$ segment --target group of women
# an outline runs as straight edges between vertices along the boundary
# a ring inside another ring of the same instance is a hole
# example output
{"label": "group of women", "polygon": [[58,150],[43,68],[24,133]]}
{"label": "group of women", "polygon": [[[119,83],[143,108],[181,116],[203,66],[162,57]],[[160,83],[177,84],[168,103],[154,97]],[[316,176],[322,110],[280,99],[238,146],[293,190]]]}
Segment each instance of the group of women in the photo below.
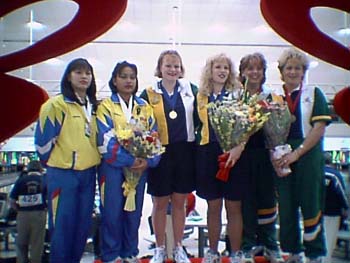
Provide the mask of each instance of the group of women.
{"label": "group of women", "polygon": [[[280,244],[283,251],[291,254],[286,262],[305,262],[300,253],[304,252],[310,262],[320,262],[326,253],[322,223],[323,165],[322,156],[322,137],[326,126],[331,120],[324,95],[318,88],[303,86],[303,80],[309,64],[304,54],[292,48],[284,51],[279,60],[279,69],[284,83],[281,90],[295,119],[291,126],[288,141],[294,150],[272,164],[269,150],[265,147],[263,131],[259,131],[246,142],[242,142],[228,151],[227,167],[232,166],[227,183],[216,179],[218,168],[218,158],[223,152],[208,119],[207,104],[218,100],[239,98],[242,93],[242,82],[249,95],[268,93],[264,88],[266,65],[265,58],[259,53],[250,54],[242,58],[239,67],[239,76],[235,71],[233,61],[225,54],[219,54],[208,59],[201,75],[199,88],[184,79],[185,69],[178,51],[168,50],[161,52],[157,63],[155,75],[160,79],[137,96],[138,82],[136,65],[126,61],[118,63],[113,70],[109,84],[112,95],[98,104],[96,97],[96,86],[92,67],[86,59],[75,59],[68,65],[61,82],[61,94],[49,100],[42,106],[35,136],[35,143],[42,162],[47,166],[49,217],[51,244],[50,258],[52,263],[60,262],[79,263],[83,253],[91,218],[97,171],[101,200],[101,246],[103,262],[138,262],[138,229],[140,224],[145,185],[153,200],[152,220],[156,243],[151,263],[163,263],[167,257],[165,247],[165,224],[168,205],[170,201],[175,245],[173,257],[177,263],[190,263],[181,243],[185,224],[185,203],[187,194],[196,191],[197,195],[207,201],[208,207],[207,213],[209,248],[203,259],[203,263],[220,263],[218,245],[221,229],[222,208],[225,204],[227,219],[227,233],[231,243],[230,263],[241,263],[263,247],[264,256],[272,262],[282,261],[276,235],[277,201],[280,215]],[[140,116],[148,130],[157,130],[165,150],[162,155],[147,159],[134,156],[120,145],[116,135],[121,126]],[[124,210],[125,199],[122,186],[124,179],[123,171],[125,167],[143,174],[136,188],[136,210],[131,212]],[[292,173],[284,178],[275,175],[273,166],[278,167],[291,166]],[[304,224],[304,235],[302,241],[299,221],[302,217]]]}

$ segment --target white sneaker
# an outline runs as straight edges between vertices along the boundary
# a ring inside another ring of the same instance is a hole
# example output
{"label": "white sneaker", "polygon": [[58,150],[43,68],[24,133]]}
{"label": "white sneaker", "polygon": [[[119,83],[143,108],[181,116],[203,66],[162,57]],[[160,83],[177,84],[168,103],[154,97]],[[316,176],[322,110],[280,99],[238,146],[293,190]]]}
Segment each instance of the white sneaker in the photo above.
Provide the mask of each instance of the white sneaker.
{"label": "white sneaker", "polygon": [[173,253],[174,259],[175,262],[178,263],[191,263],[190,260],[189,260],[187,255],[182,246],[176,246],[176,248],[175,248]]}
{"label": "white sneaker", "polygon": [[140,263],[140,260],[135,256],[131,256],[133,257],[128,257],[123,259],[123,263]]}
{"label": "white sneaker", "polygon": [[272,250],[265,248],[264,251],[264,255],[265,259],[269,261],[271,263],[277,263],[284,262],[284,260],[281,255],[279,251],[277,250]]}
{"label": "white sneaker", "polygon": [[220,254],[217,252],[213,252],[213,251],[209,249],[205,255],[204,259],[203,257],[202,263],[220,263],[221,261]]}
{"label": "white sneaker", "polygon": [[235,251],[237,252],[232,252],[229,258],[230,263],[243,263],[244,261],[244,253],[241,251]]}
{"label": "white sneaker", "polygon": [[285,262],[288,263],[304,263],[304,259],[302,255],[300,254],[291,254]]}
{"label": "white sneaker", "polygon": [[154,250],[154,256],[151,258],[150,263],[161,263],[165,262],[166,256],[165,247],[163,246],[159,247],[156,247]]}

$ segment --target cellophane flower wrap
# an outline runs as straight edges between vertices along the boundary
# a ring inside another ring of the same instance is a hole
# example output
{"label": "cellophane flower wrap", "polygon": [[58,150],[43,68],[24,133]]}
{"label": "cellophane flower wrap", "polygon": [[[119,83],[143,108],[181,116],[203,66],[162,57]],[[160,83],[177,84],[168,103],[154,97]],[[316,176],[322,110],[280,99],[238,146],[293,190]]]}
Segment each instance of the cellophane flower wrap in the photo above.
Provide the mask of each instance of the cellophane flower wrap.
{"label": "cellophane flower wrap", "polygon": [[[158,132],[154,131],[147,130],[144,124],[146,120],[138,119],[131,119],[130,122],[118,127],[117,137],[120,144],[122,146],[131,154],[135,157],[140,158],[153,158],[158,155],[161,155],[165,150],[161,143]],[[142,174],[133,171],[127,167],[124,167],[123,170],[125,180],[122,185],[124,191],[123,193],[126,199],[124,210],[129,211],[134,211],[136,208],[135,196],[136,194],[136,187]]]}
{"label": "cellophane flower wrap", "polygon": [[[285,155],[293,150],[290,145],[286,143],[292,121],[292,116],[290,112],[287,104],[280,95],[271,94],[271,99],[266,99],[259,102],[263,107],[264,111],[270,113],[269,118],[263,127],[264,132],[265,136],[265,141],[267,146],[271,151],[271,158],[275,160],[279,159]],[[275,170],[278,176],[285,176],[292,172],[291,171],[290,167],[275,167]]]}
{"label": "cellophane flower wrap", "polygon": [[215,178],[226,182],[228,179],[229,172],[232,167],[225,168],[225,164],[229,155],[228,151],[234,147],[241,143],[245,143],[249,138],[253,134],[263,127],[264,123],[267,121],[269,113],[263,112],[262,107],[257,102],[258,97],[254,95],[245,100],[227,100],[225,99],[221,101],[212,102],[207,105],[209,121],[216,135],[218,141],[224,153],[218,157],[219,166],[219,170]]}

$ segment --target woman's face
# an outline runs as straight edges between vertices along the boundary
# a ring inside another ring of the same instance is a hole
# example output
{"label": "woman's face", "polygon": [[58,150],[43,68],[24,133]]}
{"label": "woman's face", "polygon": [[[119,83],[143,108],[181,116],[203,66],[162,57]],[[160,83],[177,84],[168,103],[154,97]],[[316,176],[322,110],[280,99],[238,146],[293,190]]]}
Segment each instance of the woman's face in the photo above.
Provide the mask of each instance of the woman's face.
{"label": "woman's face", "polygon": [[121,95],[126,95],[128,96],[133,94],[135,90],[136,86],[137,77],[134,70],[130,67],[126,66],[119,72],[113,80],[114,85],[117,87],[117,92]]}
{"label": "woman's face", "polygon": [[174,81],[178,80],[181,76],[182,72],[181,71],[181,62],[180,58],[176,55],[165,55],[162,60],[162,65],[161,63],[160,71],[162,75],[162,78],[169,81]]}
{"label": "woman's face", "polygon": [[212,66],[212,79],[214,84],[219,84],[224,85],[227,80],[230,73],[230,67],[227,61],[225,60],[218,60],[220,61],[215,61]]}
{"label": "woman's face", "polygon": [[68,79],[74,91],[78,93],[86,93],[87,89],[90,87],[92,79],[92,73],[89,69],[79,68],[81,69],[76,69],[70,72],[69,76],[68,74]]}
{"label": "woman's face", "polygon": [[291,58],[287,60],[287,62],[283,68],[281,73],[282,75],[282,79],[285,83],[287,85],[296,87],[301,84],[302,81],[304,76],[303,64],[302,63],[299,59],[295,58]]}
{"label": "woman's face", "polygon": [[262,65],[255,59],[248,62],[250,63],[247,66],[243,71],[243,75],[248,81],[248,85],[250,84],[261,85],[262,82],[264,77],[264,70]]}

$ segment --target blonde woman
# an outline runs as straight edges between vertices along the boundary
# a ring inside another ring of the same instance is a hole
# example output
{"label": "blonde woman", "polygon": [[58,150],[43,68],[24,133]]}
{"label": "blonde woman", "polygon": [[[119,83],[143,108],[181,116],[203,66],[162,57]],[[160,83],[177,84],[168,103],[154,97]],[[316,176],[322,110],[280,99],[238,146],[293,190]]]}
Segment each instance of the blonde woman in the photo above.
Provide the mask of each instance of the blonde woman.
{"label": "blonde woman", "polygon": [[240,86],[237,81],[233,63],[227,55],[223,54],[219,54],[208,59],[201,75],[199,89],[197,97],[197,109],[200,123],[197,129],[198,143],[196,161],[196,179],[197,195],[207,201],[208,208],[207,215],[209,242],[209,248],[203,260],[203,263],[220,263],[220,255],[218,251],[218,243],[221,231],[222,222],[221,218],[222,208],[224,202],[227,216],[227,232],[231,245],[230,263],[239,263],[243,262],[243,254],[240,250],[243,224],[241,210],[241,201],[248,185],[247,178],[247,163],[242,155],[244,148],[244,144],[240,144],[229,151],[229,157],[226,163],[229,167],[233,165],[227,182],[222,182],[215,177],[218,170],[218,156],[223,153],[208,119],[207,104],[216,100],[229,99],[236,97],[240,94]]}
{"label": "blonde woman", "polygon": [[[326,250],[323,227],[323,220],[322,213],[324,197],[324,162],[322,142],[326,126],[330,123],[331,119],[325,96],[319,88],[306,86],[303,82],[309,63],[306,55],[295,49],[291,48],[284,51],[278,61],[278,68],[281,74],[281,78],[284,82],[283,89],[290,110],[295,120],[291,126],[287,142],[292,146],[293,151],[283,157],[274,164],[280,167],[291,166],[292,173],[284,177],[278,177],[277,182],[280,222],[280,241],[282,250],[292,254],[286,262],[304,262],[301,253],[305,252],[308,262],[315,263],[322,262],[322,257],[326,254]],[[301,231],[299,222],[302,218],[304,227],[303,238],[301,238]]]}

